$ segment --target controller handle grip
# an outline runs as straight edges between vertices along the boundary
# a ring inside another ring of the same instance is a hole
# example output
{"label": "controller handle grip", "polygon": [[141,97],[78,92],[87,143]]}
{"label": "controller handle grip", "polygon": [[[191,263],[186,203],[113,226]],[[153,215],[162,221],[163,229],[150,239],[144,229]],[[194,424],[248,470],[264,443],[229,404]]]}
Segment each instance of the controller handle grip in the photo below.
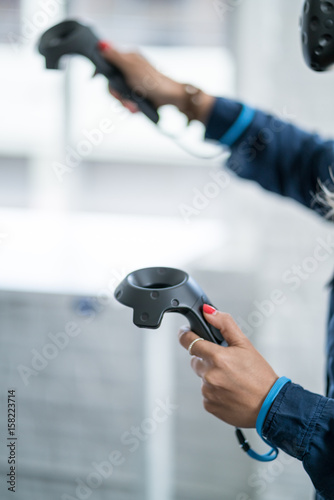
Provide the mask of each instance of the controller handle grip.
{"label": "controller handle grip", "polygon": [[118,92],[123,99],[129,100],[136,104],[139,110],[149,118],[153,123],[157,124],[159,120],[159,115],[156,108],[151,101],[136,91],[132,90],[126,83],[123,75],[119,69],[115,66],[107,62],[109,68],[104,71],[102,70],[105,66],[101,64],[97,65],[96,68],[97,73],[101,73],[108,78],[109,86],[114,90]]}
{"label": "controller handle grip", "polygon": [[190,329],[199,336],[208,341],[221,345],[227,345],[219,330],[214,327],[205,321],[203,314],[203,305],[205,304],[212,305],[210,301],[206,296],[202,296],[192,307],[187,310],[184,310],[182,313],[186,318],[189,321]]}
{"label": "controller handle grip", "polygon": [[60,59],[63,55],[72,54],[76,54],[84,56],[92,61],[96,68],[96,73],[102,74],[108,79],[110,87],[119,93],[123,99],[129,100],[135,103],[142,112],[152,121],[156,124],[159,120],[159,116],[156,108],[151,101],[127,85],[123,74],[119,68],[105,59],[99,51],[98,46],[100,40],[90,28],[74,20],[67,20],[56,25],[47,30],[41,37],[38,44],[38,50],[45,58],[47,69],[58,69]]}

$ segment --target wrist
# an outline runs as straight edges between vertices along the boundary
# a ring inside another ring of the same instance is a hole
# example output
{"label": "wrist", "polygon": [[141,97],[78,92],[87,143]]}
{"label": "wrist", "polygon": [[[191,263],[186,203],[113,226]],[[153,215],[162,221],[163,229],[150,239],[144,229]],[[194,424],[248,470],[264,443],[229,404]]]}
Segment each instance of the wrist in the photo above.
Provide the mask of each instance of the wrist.
{"label": "wrist", "polygon": [[279,377],[274,384],[267,395],[262,405],[256,421],[256,430],[259,435],[263,440],[262,434],[262,430],[265,420],[270,409],[274,401],[281,390],[288,382],[292,381],[286,377]]}
{"label": "wrist", "polygon": [[174,93],[170,100],[170,104],[175,105],[180,111],[186,115],[189,121],[196,120],[206,124],[215,101],[215,97],[205,93],[201,89],[189,84],[180,84],[178,83]]}

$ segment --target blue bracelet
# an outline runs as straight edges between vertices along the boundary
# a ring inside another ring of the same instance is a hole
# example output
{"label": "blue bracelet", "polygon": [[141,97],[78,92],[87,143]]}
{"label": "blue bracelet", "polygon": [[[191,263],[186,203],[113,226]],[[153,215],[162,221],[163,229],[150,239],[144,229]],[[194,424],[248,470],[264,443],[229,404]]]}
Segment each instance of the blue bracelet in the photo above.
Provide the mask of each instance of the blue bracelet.
{"label": "blue bracelet", "polygon": [[220,139],[221,143],[228,146],[232,146],[241,136],[252,122],[255,114],[255,110],[243,104],[240,114],[232,125],[225,133]]}
{"label": "blue bracelet", "polygon": [[283,387],[289,382],[292,381],[286,377],[282,377],[278,379],[269,392],[264,402],[263,403],[257,418],[256,425],[256,429],[260,437],[264,440],[262,436],[262,428],[267,415],[269,410],[275,399]]}
{"label": "blue bracelet", "polygon": [[271,450],[265,454],[261,455],[252,450],[248,442],[242,432],[238,427],[236,430],[236,435],[239,442],[241,448],[252,458],[259,461],[263,462],[267,462],[275,460],[278,454],[278,448],[274,446],[262,436],[262,428],[267,415],[269,410],[275,399],[283,387],[289,382],[291,382],[291,380],[285,377],[280,377],[282,378],[278,379],[269,392],[261,408],[257,418],[256,425],[256,429],[261,438],[265,443],[271,447]]}

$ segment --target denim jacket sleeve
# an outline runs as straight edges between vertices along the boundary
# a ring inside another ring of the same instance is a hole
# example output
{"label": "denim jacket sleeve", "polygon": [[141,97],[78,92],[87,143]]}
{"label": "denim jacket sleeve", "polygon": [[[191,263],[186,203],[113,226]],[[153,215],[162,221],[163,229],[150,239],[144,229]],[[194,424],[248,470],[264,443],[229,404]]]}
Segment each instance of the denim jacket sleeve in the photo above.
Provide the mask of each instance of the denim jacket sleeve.
{"label": "denim jacket sleeve", "polygon": [[278,447],[290,455],[302,461],[304,468],[309,475],[320,497],[325,500],[334,500],[334,400],[329,398],[312,393],[293,383],[288,383],[277,396],[268,414],[263,427],[263,435],[269,442]]}
{"label": "denim jacket sleeve", "polygon": [[207,124],[206,138],[216,140],[230,147],[231,153],[227,166],[239,176],[246,179],[255,181],[266,189],[284,196],[290,197],[310,208],[321,212],[321,207],[314,204],[314,195],[319,189],[319,181],[327,185],[332,185],[330,174],[330,169],[334,167],[334,140],[325,141],[315,134],[308,133],[289,123],[257,110],[247,114],[249,120],[242,120],[243,110],[247,107],[237,102],[222,98],[217,98]]}
{"label": "denim jacket sleeve", "polygon": [[[242,178],[255,181],[266,189],[281,195],[290,197],[310,208],[322,212],[321,206],[314,203],[314,195],[318,190],[320,181],[328,186],[333,184],[330,175],[330,170],[334,163],[334,141],[325,141],[315,134],[308,133],[291,124],[257,110],[247,111],[244,105],[227,99],[217,98],[207,124],[206,138],[216,140],[230,147],[231,153],[227,166]],[[283,388],[274,401],[268,413],[262,429],[263,435],[269,442],[301,461],[316,488],[319,500],[334,500],[334,399],[312,393],[289,381]]]}

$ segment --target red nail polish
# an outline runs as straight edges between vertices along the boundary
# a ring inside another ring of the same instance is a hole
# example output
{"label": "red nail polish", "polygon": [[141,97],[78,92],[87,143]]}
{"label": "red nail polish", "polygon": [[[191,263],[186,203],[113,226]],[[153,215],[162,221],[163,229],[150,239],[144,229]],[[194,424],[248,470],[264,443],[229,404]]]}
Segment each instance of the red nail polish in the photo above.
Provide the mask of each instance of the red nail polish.
{"label": "red nail polish", "polygon": [[203,312],[207,313],[208,314],[214,314],[216,311],[217,310],[213,307],[207,304],[204,304],[203,307]]}
{"label": "red nail polish", "polygon": [[100,40],[97,45],[97,46],[100,51],[104,51],[111,47],[110,43],[106,42],[107,41]]}
{"label": "red nail polish", "polygon": [[132,113],[135,114],[138,110],[137,106],[133,103],[131,102],[127,102],[123,105]]}

